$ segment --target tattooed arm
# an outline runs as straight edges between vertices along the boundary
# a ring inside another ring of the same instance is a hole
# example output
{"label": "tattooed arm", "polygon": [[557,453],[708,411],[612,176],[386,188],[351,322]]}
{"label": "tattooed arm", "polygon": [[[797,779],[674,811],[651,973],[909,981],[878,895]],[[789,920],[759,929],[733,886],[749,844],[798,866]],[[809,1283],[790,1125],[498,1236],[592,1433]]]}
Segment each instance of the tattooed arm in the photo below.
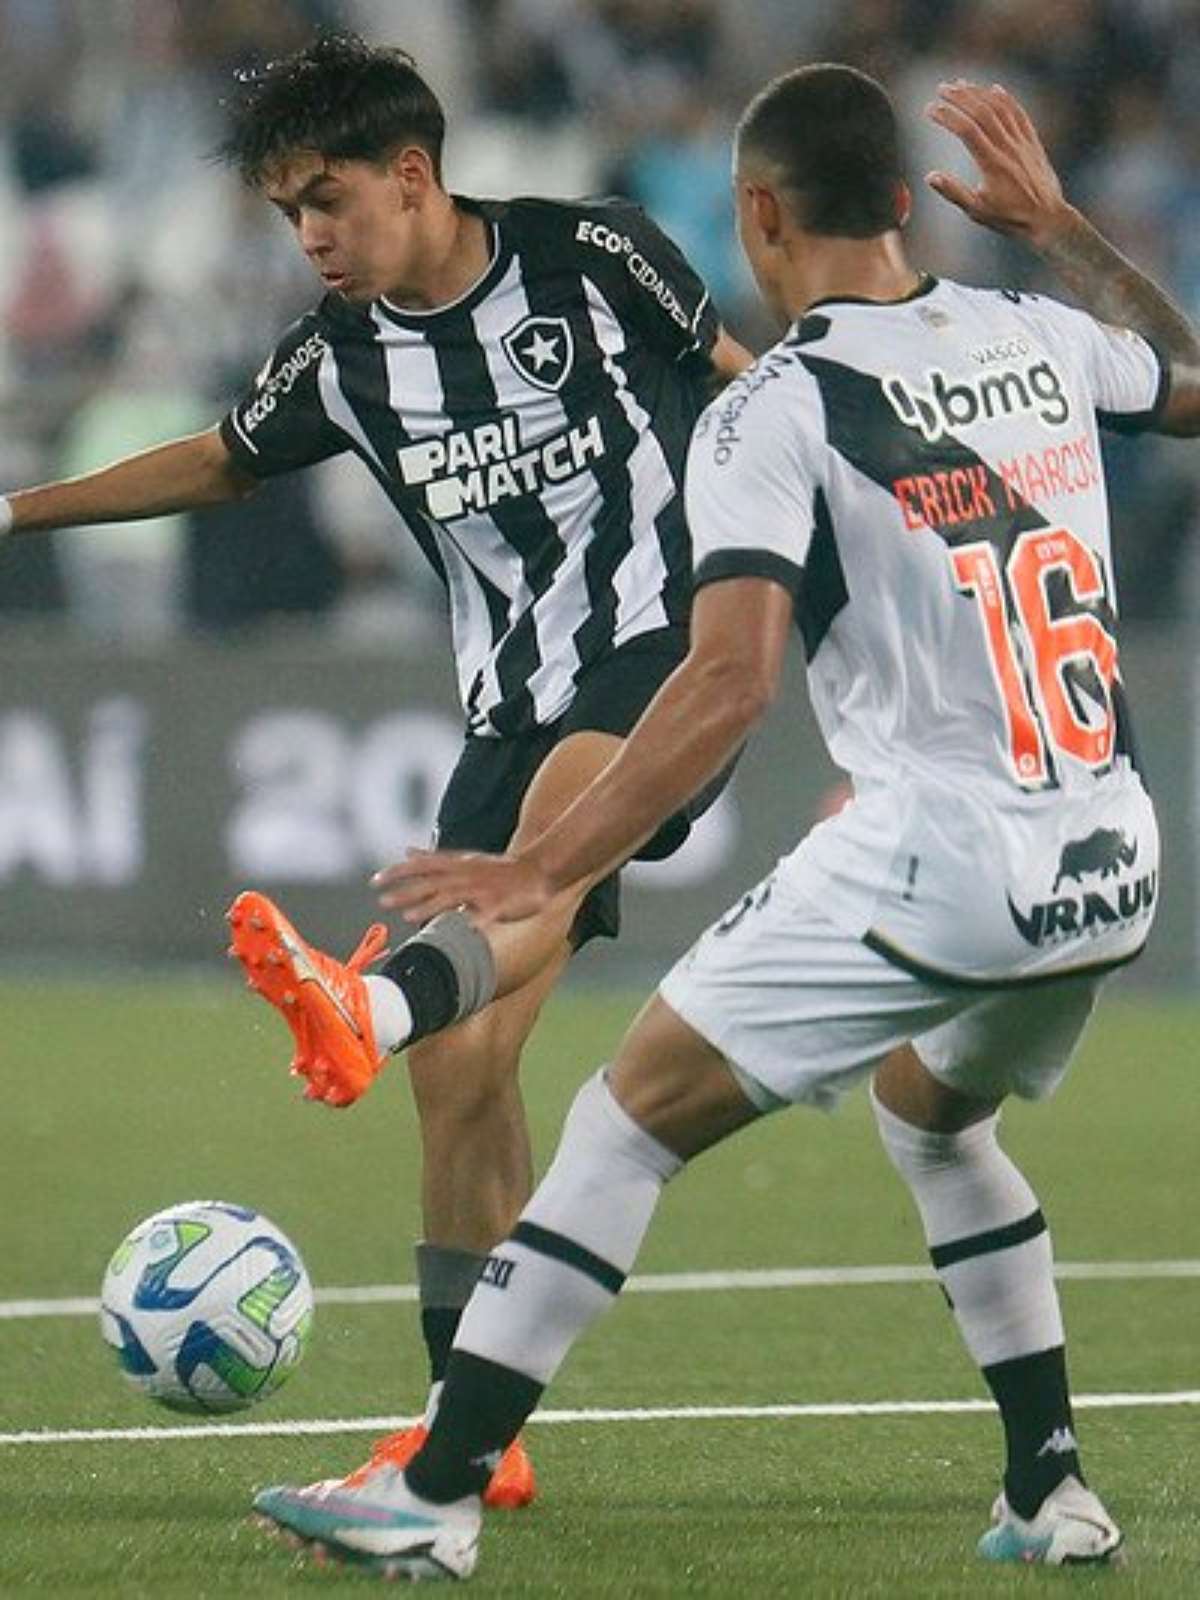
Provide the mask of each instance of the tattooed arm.
{"label": "tattooed arm", "polygon": [[1170,364],[1170,392],[1156,431],[1189,436],[1200,434],[1200,333],[1162,290],[1108,242],[1066,198],[1035,127],[1022,105],[999,84],[987,88],[959,81],[939,86],[939,99],[928,108],[928,117],[960,139],[979,167],[979,183],[975,188],[948,172],[929,173],[928,185],[980,225],[1025,241],[1055,271],[1085,310],[1104,322],[1135,330],[1155,346]]}

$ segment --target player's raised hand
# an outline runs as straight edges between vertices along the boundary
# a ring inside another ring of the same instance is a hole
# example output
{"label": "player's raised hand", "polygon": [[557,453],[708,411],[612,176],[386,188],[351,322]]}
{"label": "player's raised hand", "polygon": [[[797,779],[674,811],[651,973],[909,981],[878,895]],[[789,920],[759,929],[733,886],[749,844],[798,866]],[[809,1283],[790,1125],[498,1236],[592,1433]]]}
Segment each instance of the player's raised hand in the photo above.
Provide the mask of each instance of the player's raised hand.
{"label": "player's raised hand", "polygon": [[423,923],[445,910],[466,909],[480,923],[519,921],[541,913],[555,897],[541,872],[529,861],[510,855],[491,855],[480,852],[433,851],[410,849],[405,860],[381,870],[371,878],[383,908],[400,911],[409,922]]}
{"label": "player's raised hand", "polygon": [[1072,213],[1058,177],[1035,126],[1022,104],[1000,84],[985,87],[962,80],[939,84],[938,98],[925,109],[929,119],[958,137],[977,165],[980,179],[974,187],[953,174],[934,170],[925,179],[931,188],[981,226],[1022,238],[1037,248]]}

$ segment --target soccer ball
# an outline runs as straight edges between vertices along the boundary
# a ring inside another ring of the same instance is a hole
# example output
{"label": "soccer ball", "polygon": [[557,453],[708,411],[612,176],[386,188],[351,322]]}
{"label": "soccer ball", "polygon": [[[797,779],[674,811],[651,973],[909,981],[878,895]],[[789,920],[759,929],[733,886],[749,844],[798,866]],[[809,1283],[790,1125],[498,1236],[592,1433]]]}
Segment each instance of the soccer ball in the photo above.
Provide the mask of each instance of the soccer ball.
{"label": "soccer ball", "polygon": [[101,1331],[128,1381],[142,1394],[174,1411],[227,1413],[254,1405],[276,1390],[300,1362],[310,1333],[314,1300],[310,1280],[297,1250],[274,1224],[252,1209],[215,1201],[196,1201],[160,1211],[140,1222],[119,1245],[108,1265],[101,1289]]}

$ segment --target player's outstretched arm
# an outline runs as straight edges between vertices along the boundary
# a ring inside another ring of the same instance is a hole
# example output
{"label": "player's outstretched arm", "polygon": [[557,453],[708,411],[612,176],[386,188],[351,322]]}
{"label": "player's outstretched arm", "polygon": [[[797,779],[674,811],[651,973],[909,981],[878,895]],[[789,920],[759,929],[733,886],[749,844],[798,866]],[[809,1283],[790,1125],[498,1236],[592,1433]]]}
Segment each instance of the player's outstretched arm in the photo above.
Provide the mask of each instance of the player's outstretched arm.
{"label": "player's outstretched arm", "polygon": [[1022,104],[1000,84],[987,87],[961,81],[939,85],[938,98],[927,109],[928,118],[957,136],[979,167],[979,179],[974,186],[951,174],[935,170],[926,176],[930,187],[980,225],[1025,241],[1060,277],[1086,311],[1104,322],[1132,329],[1152,343],[1170,362],[1170,392],[1156,431],[1187,436],[1200,434],[1200,335],[1184,313],[1152,281],[1111,245],[1064,195],[1060,181],[1032,121]]}
{"label": "player's outstretched arm", "polygon": [[0,497],[0,532],[11,517],[11,532],[27,532],[153,517],[243,498],[257,487],[256,481],[237,467],[215,427],[139,453],[85,475]]}
{"label": "player's outstretched arm", "polygon": [[408,859],[376,875],[382,905],[402,911],[409,920],[422,922],[442,911],[467,906],[484,922],[517,920],[545,909],[556,896],[598,879],[630,857],[636,849],[728,763],[775,694],[793,615],[790,591],[769,578],[730,578],[701,587],[692,610],[690,654],[663,685],[611,762],[550,828],[513,855],[495,857],[475,853],[413,852]]}

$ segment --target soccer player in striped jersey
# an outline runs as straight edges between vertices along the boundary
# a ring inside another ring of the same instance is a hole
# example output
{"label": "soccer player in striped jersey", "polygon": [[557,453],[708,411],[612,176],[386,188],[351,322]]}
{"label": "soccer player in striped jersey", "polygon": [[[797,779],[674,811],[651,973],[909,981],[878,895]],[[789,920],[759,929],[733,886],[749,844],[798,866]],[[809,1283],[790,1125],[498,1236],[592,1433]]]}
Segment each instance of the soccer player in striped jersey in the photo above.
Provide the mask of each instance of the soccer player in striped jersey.
{"label": "soccer player in striped jersey", "polygon": [[[467,737],[437,814],[444,844],[493,851],[538,832],[591,781],[686,650],[692,567],[681,493],[687,439],[713,380],[735,376],[750,358],[722,329],[705,288],[677,249],[638,208],[626,202],[479,201],[448,194],[442,183],[443,110],[405,52],[331,35],[241,81],[224,154],[285,218],[328,291],[317,307],[283,335],[245,395],[218,426],[74,480],[0,498],[0,533],[121,520],[213,504],[251,492],[260,480],[351,451],[365,463],[446,585]],[[518,1082],[520,1050],[573,947],[618,932],[617,878],[609,876],[488,949],[462,918],[443,918],[364,981],[360,971],[387,943],[378,926],[344,965],[310,950],[265,896],[243,895],[233,910],[234,946],[257,985],[295,1027],[298,1067],[312,1097],[343,1106],[358,1097],[389,1052],[405,1046],[422,1125],[424,1241],[416,1249],[423,1327],[431,1364],[432,1406],[462,1309],[489,1250],[510,1228],[532,1188],[529,1145]],[[672,854],[720,783],[666,821],[641,851],[647,859]],[[515,1447],[489,1491],[495,1503],[524,1503],[534,1490],[527,1458]],[[383,1440],[376,1461],[402,1460],[424,1432]],[[503,999],[448,1035],[420,1041],[477,1008],[498,984]]]}
{"label": "soccer player in striped jersey", "polygon": [[1098,425],[1200,435],[1200,338],[1191,323],[1068,203],[1028,114],[1003,87],[944,83],[930,117],[959,136],[980,170],[977,183],[932,173],[931,187],[978,223],[1027,241],[1083,306],[935,281],[910,265],[900,233],[909,209],[890,101],[873,79],[825,64],[781,77],[753,100],[739,127],[735,181],[741,239],[765,299],[789,326],[784,338],[705,412],[689,455],[687,503],[698,563],[691,650],[606,770],[542,837],[501,859],[431,853],[387,874],[384,900],[420,918],[466,904],[487,927],[524,915],[618,861],[726,761],[773,695],[793,618],[804,637],[812,699],[832,755],[853,776],[854,799],[813,831],[675,966],[603,1071],[577,1095],[555,1161],[509,1239],[493,1254],[461,1323],[431,1438],[406,1471],[358,1490],[270,1488],[257,1504],[275,1522],[350,1559],[408,1576],[468,1576],[476,1560],[479,1487],[579,1335],[621,1290],[664,1185],[688,1160],[763,1114],[789,1104],[831,1105],[868,1075],[881,1140],[914,1197],[954,1318],[1001,1411],[1007,1455],[1003,1485],[979,1551],[987,1559],[1052,1564],[1112,1561],[1122,1535],[1080,1470],[1049,1235],[1036,1194],[997,1140],[998,1108],[1009,1093],[1040,1100],[1058,1087],[1108,973],[1139,953],[1153,919],[1158,863],[1154,813],[1139,776],[1118,665],[1115,601]]}

